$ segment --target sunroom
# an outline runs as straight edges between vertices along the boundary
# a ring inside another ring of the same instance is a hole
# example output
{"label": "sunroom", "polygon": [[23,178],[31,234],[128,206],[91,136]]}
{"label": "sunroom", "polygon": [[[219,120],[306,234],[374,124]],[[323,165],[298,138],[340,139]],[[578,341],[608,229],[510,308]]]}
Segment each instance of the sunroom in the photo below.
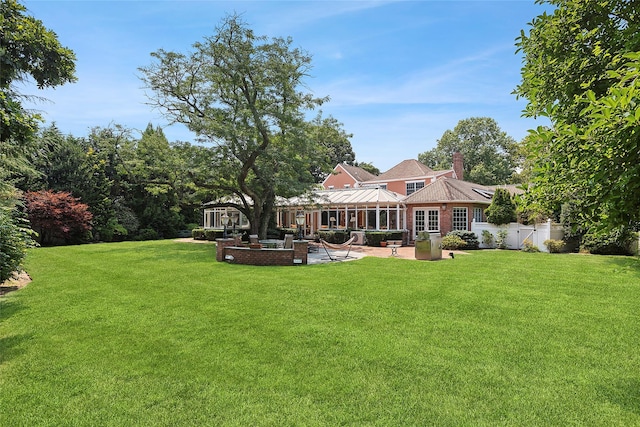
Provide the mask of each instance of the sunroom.
{"label": "sunroom", "polygon": [[298,228],[298,224],[304,217],[303,230],[304,236],[311,236],[320,230],[343,230],[400,231],[406,229],[406,207],[402,201],[403,195],[381,188],[360,188],[329,190],[319,190],[306,197],[296,197],[282,200],[277,209],[277,227],[282,228]]}

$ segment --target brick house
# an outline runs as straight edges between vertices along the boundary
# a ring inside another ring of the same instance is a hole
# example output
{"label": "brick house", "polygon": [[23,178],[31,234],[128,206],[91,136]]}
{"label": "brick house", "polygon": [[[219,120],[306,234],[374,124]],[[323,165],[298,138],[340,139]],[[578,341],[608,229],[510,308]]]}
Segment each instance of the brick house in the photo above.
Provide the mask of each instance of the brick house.
{"label": "brick house", "polygon": [[328,176],[322,184],[325,189],[329,190],[347,188],[374,187],[385,189],[401,195],[408,195],[442,178],[452,178],[463,179],[463,162],[461,153],[455,153],[453,159],[453,169],[435,171],[417,160],[413,159],[404,160],[385,172],[377,176],[357,167],[341,163],[334,168],[333,173]]}
{"label": "brick house", "polygon": [[377,176],[361,168],[343,163],[340,163],[334,167],[333,172],[326,177],[322,184],[324,188],[328,190],[339,189],[359,188],[363,183],[376,178]]}
{"label": "brick house", "polygon": [[418,191],[407,196],[403,201],[407,209],[407,220],[411,235],[415,237],[421,231],[438,232],[443,235],[453,230],[470,230],[472,221],[480,222],[485,221],[484,210],[490,205],[494,190],[493,188],[451,178],[445,178],[436,181]]}
{"label": "brick house", "polygon": [[[420,231],[439,232],[443,236],[453,230],[471,230],[472,221],[482,222],[486,219],[484,211],[490,204],[496,187],[480,185],[463,180],[463,160],[460,153],[455,153],[453,159],[453,169],[434,171],[416,160],[404,160],[389,170],[377,176],[357,167],[339,163],[323,183],[325,190],[317,190],[308,195],[279,201],[276,216],[277,227],[296,228],[296,216],[303,212],[305,219],[303,229],[304,235],[309,236],[322,229],[408,231],[409,240],[413,241]],[[219,219],[228,208],[205,208],[205,228],[221,227]],[[240,218],[238,228],[244,227],[246,219]],[[513,186],[508,186],[509,191],[513,194],[519,191]]]}

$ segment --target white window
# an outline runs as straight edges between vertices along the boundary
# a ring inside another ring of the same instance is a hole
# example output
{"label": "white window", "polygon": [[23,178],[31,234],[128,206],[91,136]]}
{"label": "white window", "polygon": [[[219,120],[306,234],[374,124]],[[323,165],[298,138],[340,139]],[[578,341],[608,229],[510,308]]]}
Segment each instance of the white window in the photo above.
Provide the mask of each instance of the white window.
{"label": "white window", "polygon": [[483,209],[478,207],[474,207],[473,210],[473,218],[475,222],[483,222]]}
{"label": "white window", "polygon": [[467,208],[461,207],[454,207],[453,209],[452,230],[468,230]]}
{"label": "white window", "polygon": [[425,184],[424,181],[416,181],[414,182],[407,182],[406,185],[406,195],[409,195],[415,192],[424,187]]}
{"label": "white window", "polygon": [[417,234],[424,231],[431,232],[437,232],[440,230],[439,221],[439,211],[436,209],[416,209],[414,212],[414,227],[416,237]]}
{"label": "white window", "polygon": [[347,189],[348,189],[352,186],[349,184],[344,184],[344,188]]}

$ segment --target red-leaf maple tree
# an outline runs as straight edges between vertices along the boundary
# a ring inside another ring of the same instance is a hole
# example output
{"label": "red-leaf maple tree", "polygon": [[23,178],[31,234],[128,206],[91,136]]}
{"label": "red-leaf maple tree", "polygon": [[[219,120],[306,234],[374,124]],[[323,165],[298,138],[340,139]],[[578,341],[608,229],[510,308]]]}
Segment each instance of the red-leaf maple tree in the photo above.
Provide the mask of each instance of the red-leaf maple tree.
{"label": "red-leaf maple tree", "polygon": [[67,192],[55,192],[48,190],[34,192],[26,192],[25,197],[26,211],[33,230],[39,233],[39,244],[48,244],[63,243],[68,244],[81,242],[85,238],[92,227],[91,223],[93,216],[88,206]]}

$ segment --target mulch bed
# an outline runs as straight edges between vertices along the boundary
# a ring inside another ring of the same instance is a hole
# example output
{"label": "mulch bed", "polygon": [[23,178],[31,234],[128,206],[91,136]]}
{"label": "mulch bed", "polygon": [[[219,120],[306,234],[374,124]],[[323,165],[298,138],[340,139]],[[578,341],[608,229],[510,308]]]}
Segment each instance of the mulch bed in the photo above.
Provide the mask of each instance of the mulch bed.
{"label": "mulch bed", "polygon": [[18,290],[22,288],[32,281],[31,277],[25,272],[22,272],[17,274],[14,278],[9,279],[6,281],[0,284],[0,297],[10,292]]}

